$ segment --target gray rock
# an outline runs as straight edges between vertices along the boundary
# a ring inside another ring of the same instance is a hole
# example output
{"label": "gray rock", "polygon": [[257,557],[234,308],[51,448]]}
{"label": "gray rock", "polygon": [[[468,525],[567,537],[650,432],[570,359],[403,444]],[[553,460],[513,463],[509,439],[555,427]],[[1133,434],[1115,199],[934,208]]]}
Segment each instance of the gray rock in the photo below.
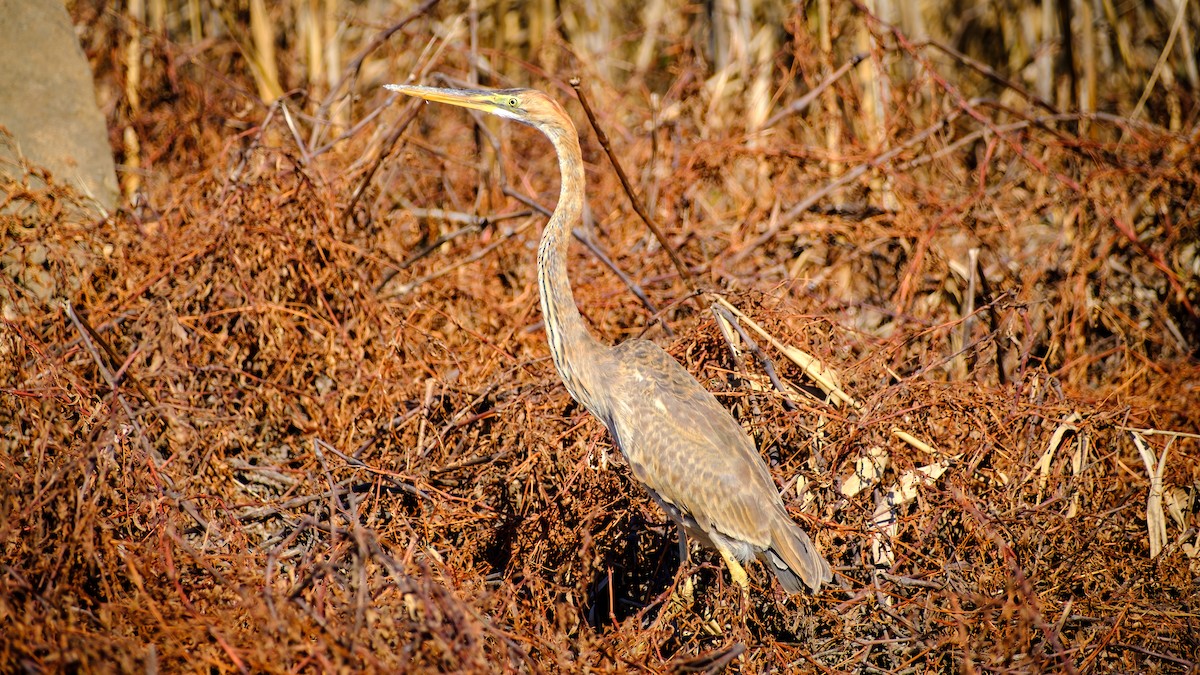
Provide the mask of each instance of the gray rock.
{"label": "gray rock", "polygon": [[119,194],[113,159],[104,119],[96,104],[92,75],[64,5],[60,0],[0,0],[0,123],[12,136],[0,143],[0,183],[30,181],[30,187],[37,187],[38,178],[22,171],[22,162],[48,170],[53,182],[73,186],[92,203],[95,216],[116,206]]}

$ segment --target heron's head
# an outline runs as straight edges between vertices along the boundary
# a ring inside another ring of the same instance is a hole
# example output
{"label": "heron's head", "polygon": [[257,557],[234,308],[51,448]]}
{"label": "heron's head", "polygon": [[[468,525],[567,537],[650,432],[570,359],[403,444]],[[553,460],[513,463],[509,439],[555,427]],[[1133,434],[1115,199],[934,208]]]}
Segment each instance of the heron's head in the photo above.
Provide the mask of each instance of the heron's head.
{"label": "heron's head", "polygon": [[528,89],[480,90],[439,88],[422,86],[387,84],[385,88],[407,95],[433,101],[477,110],[521,122],[539,129],[549,135],[556,135],[575,131],[568,115],[558,103],[540,91]]}

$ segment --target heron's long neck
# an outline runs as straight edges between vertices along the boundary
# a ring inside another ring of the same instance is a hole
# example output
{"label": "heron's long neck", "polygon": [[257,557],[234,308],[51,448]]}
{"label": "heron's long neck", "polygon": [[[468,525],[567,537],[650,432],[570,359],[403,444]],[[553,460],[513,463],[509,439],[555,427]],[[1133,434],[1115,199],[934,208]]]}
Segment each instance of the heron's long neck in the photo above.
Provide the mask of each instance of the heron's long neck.
{"label": "heron's long neck", "polygon": [[599,389],[594,383],[600,374],[607,348],[595,339],[586,328],[573,297],[568,278],[566,261],[572,228],[580,219],[585,181],[578,138],[573,128],[545,134],[553,142],[558,156],[561,175],[561,185],[558,203],[541,237],[538,258],[538,281],[545,328],[553,361],[570,395],[603,420],[602,402],[595,396]]}

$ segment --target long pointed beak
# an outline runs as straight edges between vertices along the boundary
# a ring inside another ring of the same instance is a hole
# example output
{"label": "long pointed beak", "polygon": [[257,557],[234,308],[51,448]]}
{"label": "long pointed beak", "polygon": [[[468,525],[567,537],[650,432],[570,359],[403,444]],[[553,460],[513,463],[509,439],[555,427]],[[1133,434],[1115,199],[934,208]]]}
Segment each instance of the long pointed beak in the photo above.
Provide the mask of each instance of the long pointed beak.
{"label": "long pointed beak", "polygon": [[474,109],[495,114],[497,106],[492,100],[494,92],[475,90],[441,88],[411,85],[385,84],[384,88],[403,94],[420,98],[425,100]]}

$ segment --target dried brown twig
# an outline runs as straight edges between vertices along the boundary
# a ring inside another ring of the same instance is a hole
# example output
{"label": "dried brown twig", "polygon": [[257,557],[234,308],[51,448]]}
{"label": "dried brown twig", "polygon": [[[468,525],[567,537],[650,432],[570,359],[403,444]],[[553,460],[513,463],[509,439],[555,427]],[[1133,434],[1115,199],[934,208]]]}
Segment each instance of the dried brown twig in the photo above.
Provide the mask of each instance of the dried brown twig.
{"label": "dried brown twig", "polygon": [[638,215],[650,230],[671,259],[672,263],[690,290],[696,290],[696,286],[691,274],[656,222],[646,211],[640,200],[636,197],[623,168],[613,152],[607,136],[598,123],[581,89],[581,80],[575,76],[570,82],[596,134],[597,138],[610,160],[625,192]]}

